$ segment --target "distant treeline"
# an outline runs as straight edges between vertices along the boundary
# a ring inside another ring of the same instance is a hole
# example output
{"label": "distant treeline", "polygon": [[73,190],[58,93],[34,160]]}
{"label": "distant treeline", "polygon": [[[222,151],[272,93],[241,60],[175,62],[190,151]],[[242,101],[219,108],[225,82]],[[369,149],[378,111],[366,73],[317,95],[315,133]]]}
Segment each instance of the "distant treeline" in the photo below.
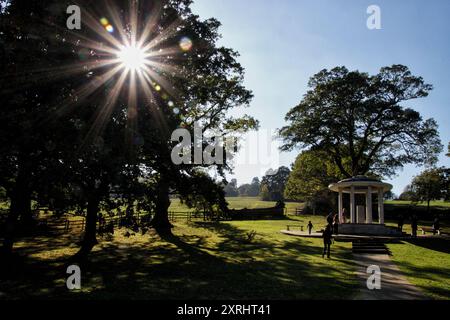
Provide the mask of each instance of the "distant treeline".
{"label": "distant treeline", "polygon": [[224,190],[227,197],[260,197],[264,201],[283,201],[288,200],[285,196],[285,190],[288,179],[291,172],[289,168],[283,166],[275,170],[271,169],[267,171],[265,176],[261,180],[257,177],[254,178],[250,184],[245,184],[238,186],[237,179],[232,179],[228,184],[224,186]]}
{"label": "distant treeline", "polygon": [[413,216],[417,216],[419,220],[423,220],[430,221],[437,217],[446,221],[450,221],[450,207],[446,207],[432,206],[428,209],[427,206],[422,206],[411,204],[385,204],[385,218],[388,219],[395,220],[401,217],[408,219]]}

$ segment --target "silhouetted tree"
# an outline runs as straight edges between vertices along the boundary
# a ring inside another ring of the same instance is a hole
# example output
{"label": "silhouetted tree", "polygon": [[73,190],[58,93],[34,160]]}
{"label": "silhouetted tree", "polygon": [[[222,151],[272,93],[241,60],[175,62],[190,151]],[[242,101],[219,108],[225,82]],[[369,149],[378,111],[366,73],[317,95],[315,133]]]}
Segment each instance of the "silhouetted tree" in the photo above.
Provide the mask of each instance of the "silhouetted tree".
{"label": "silhouetted tree", "polygon": [[[217,172],[224,181],[225,171],[231,169],[229,162],[211,164],[205,163],[174,165],[171,159],[171,153],[175,144],[171,140],[172,131],[181,128],[187,129],[193,136],[195,122],[200,125],[204,134],[215,132],[222,136],[240,133],[256,128],[259,124],[251,117],[246,115],[238,117],[229,114],[232,109],[248,106],[253,96],[243,85],[244,70],[237,60],[238,52],[218,45],[220,23],[214,19],[202,20],[190,11],[191,0],[178,0],[176,1],[159,1],[156,7],[161,10],[155,21],[157,31],[177,26],[176,30],[171,31],[160,45],[161,48],[179,48],[179,40],[188,37],[193,44],[191,49],[181,54],[170,52],[155,58],[155,62],[171,67],[161,73],[170,85],[161,91],[153,90],[153,97],[151,101],[143,100],[142,105],[148,105],[149,113],[141,112],[138,121],[138,133],[144,137],[143,148],[147,165],[155,171],[157,190],[155,214],[152,224],[160,232],[169,232],[172,226],[167,218],[171,192],[184,193],[180,189],[180,180],[189,179],[190,174],[200,169],[206,169]],[[144,17],[147,13],[146,7],[150,2],[140,1],[138,10]],[[174,103],[170,105],[163,95],[169,95]],[[192,152],[198,147],[192,138]],[[147,117],[154,125],[149,129]],[[208,141],[203,140],[203,148]],[[235,150],[227,149],[231,154]],[[139,99],[146,98],[142,95]]]}
{"label": "silhouetted tree", "polygon": [[48,185],[50,179],[42,180],[43,177],[57,177],[56,173],[62,167],[61,158],[70,145],[70,140],[64,140],[74,127],[74,123],[55,119],[55,113],[64,97],[70,96],[71,79],[61,84],[58,71],[49,76],[48,70],[58,70],[62,62],[74,56],[71,47],[64,43],[64,30],[57,36],[54,29],[50,28],[44,22],[64,25],[66,20],[65,10],[59,15],[50,10],[51,5],[65,6],[65,2],[49,1],[33,2],[16,0],[8,2],[8,6],[3,8],[0,14],[0,48],[1,62],[0,92],[2,99],[2,117],[0,117],[0,184],[6,191],[10,204],[3,246],[4,253],[11,253],[17,220],[20,218],[27,225],[31,224],[31,202],[36,191],[42,192]]}

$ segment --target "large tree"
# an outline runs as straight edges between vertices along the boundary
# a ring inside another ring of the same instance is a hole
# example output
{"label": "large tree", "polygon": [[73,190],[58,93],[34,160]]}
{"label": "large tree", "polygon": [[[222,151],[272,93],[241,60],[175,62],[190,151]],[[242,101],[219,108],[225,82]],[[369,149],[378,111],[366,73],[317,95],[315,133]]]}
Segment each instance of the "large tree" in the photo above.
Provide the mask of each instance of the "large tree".
{"label": "large tree", "polygon": [[73,124],[61,119],[57,120],[54,116],[60,103],[70,94],[71,79],[67,79],[64,84],[60,83],[61,64],[66,62],[73,54],[71,47],[64,44],[64,31],[60,34],[55,34],[55,30],[51,28],[42,29],[43,21],[65,24],[66,14],[55,15],[49,9],[50,5],[58,4],[64,8],[64,1],[54,1],[30,2],[29,1],[9,1],[0,16],[0,48],[1,62],[0,92],[2,99],[2,115],[0,119],[0,185],[6,189],[10,205],[3,248],[6,253],[11,252],[18,217],[28,225],[31,220],[31,206],[33,195],[45,189],[48,185],[55,184],[54,178],[59,178],[61,173],[61,156],[71,148],[68,137],[73,131]]}
{"label": "large tree", "polygon": [[443,168],[434,168],[426,170],[414,178],[411,185],[411,192],[413,201],[422,202],[426,202],[428,213],[430,209],[430,202],[434,200],[439,200],[443,199],[448,200],[450,199],[450,169],[442,167]]}
{"label": "large tree", "polygon": [[286,184],[288,180],[290,173],[290,169],[284,166],[283,166],[275,170],[269,169],[266,174],[262,179],[261,184],[261,194],[262,200],[267,201],[284,201],[284,195]]}
{"label": "large tree", "polygon": [[[323,70],[309,80],[309,89],[302,101],[287,114],[286,119],[290,123],[279,131],[285,142],[282,150],[290,150],[296,147],[323,151],[330,155],[344,176],[349,177],[366,174],[370,171],[375,174],[383,176],[391,176],[398,169],[409,163],[420,164],[435,162],[437,154],[443,149],[438,134],[436,121],[432,119],[424,120],[418,112],[405,105],[408,101],[427,96],[432,89],[422,78],[412,75],[408,68],[401,64],[382,68],[378,74],[372,76],[358,71],[350,71],[344,67],[338,67],[331,70]],[[350,158],[350,168],[345,168],[343,161]]]}
{"label": "large tree", "polygon": [[[181,195],[189,203],[209,201],[224,204],[223,194],[215,191],[216,185],[203,177],[202,170],[214,170],[223,178],[225,171],[231,169],[229,162],[175,165],[170,156],[175,143],[170,139],[174,129],[185,128],[192,133],[196,122],[200,122],[203,134],[215,130],[224,136],[258,127],[257,122],[249,116],[234,117],[229,113],[234,108],[248,105],[253,95],[243,85],[244,70],[237,61],[238,53],[218,45],[220,23],[214,19],[202,20],[190,11],[191,0],[127,1],[74,1],[82,8],[82,30],[69,31],[66,27],[67,8],[72,2],[50,0],[35,2],[13,0],[2,17],[1,52],[3,60],[2,97],[8,102],[2,117],[2,147],[1,185],[7,189],[11,200],[11,223],[29,210],[31,195],[38,191],[41,198],[49,199],[61,190],[75,190],[80,206],[87,208],[86,231],[81,252],[86,254],[96,242],[95,235],[97,215],[102,201],[107,202],[112,189],[127,189],[134,184],[138,175],[145,177],[150,195],[144,196],[155,204],[153,226],[161,231],[171,230],[168,215],[171,194]],[[127,40],[132,43],[135,36],[151,49],[150,67],[138,75],[123,68],[119,71],[108,59],[115,60],[114,55]],[[114,24],[114,28],[104,29],[96,12],[101,12]],[[45,187],[38,185],[42,181],[47,182]],[[207,147],[207,141],[202,141],[202,146]],[[198,188],[199,181],[203,182],[202,188]],[[198,147],[193,140],[190,146]]]}
{"label": "large tree", "polygon": [[239,193],[237,185],[237,179],[232,179],[231,181],[224,186],[224,191],[226,196],[229,197],[236,197],[240,194]]}
{"label": "large tree", "polygon": [[[201,128],[201,134],[209,135],[215,133],[216,138],[239,134],[257,127],[258,123],[252,117],[245,115],[237,117],[230,114],[233,109],[249,106],[253,94],[243,86],[244,70],[237,60],[238,55],[236,51],[218,45],[220,23],[214,19],[202,20],[190,10],[191,0],[178,0],[176,1],[159,1],[153,11],[159,12],[154,18],[154,30],[161,34],[161,40],[155,50],[160,49],[162,53],[152,57],[152,62],[161,67],[154,85],[148,88],[152,92],[150,100],[147,94],[138,94],[138,102],[136,134],[143,137],[143,161],[154,170],[157,186],[157,194],[155,198],[155,214],[152,225],[161,232],[170,232],[171,225],[168,219],[168,212],[171,194],[184,194],[189,190],[194,192],[192,184],[182,182],[195,178],[198,172],[205,170],[216,173],[224,180],[225,171],[232,169],[229,161],[210,163],[196,159],[190,163],[174,164],[172,157],[172,151],[177,143],[170,140],[174,130],[182,128],[188,130],[193,138],[196,125]],[[200,147],[207,148],[209,144],[218,142],[205,139],[199,142],[193,139],[189,142],[190,148],[189,154],[194,158],[194,150]],[[136,8],[139,16],[145,16],[150,2],[142,1]],[[179,42],[187,40],[186,50],[180,51]],[[136,28],[145,28],[145,18]],[[228,147],[229,153],[234,152]],[[149,122],[153,124],[150,128]]]}
{"label": "large tree", "polygon": [[260,182],[258,177],[254,177],[256,178],[253,178],[251,184],[244,184],[240,186],[239,186],[238,190],[239,192],[239,196],[244,197],[256,197],[259,195],[261,187]]}
{"label": "large tree", "polygon": [[303,151],[297,158],[293,165],[285,190],[285,196],[287,199],[306,202],[310,203],[317,199],[327,198],[330,193],[328,186],[333,183],[343,178],[343,177],[336,165],[328,156],[325,152],[319,151]]}

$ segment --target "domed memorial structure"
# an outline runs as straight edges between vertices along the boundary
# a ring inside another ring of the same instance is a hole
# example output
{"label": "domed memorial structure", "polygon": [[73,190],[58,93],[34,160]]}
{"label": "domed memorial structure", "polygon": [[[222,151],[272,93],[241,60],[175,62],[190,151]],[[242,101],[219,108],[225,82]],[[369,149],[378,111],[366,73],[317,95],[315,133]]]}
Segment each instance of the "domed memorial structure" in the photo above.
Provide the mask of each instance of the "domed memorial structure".
{"label": "domed memorial structure", "polygon": [[[339,230],[339,234],[358,235],[391,236],[400,236],[403,234],[396,229],[385,226],[384,221],[384,194],[392,189],[393,186],[382,181],[364,176],[356,176],[330,185],[329,189],[338,193],[339,219],[340,223]],[[378,223],[374,223],[373,214],[373,195],[377,195]],[[350,217],[348,218],[344,212],[344,194],[349,194]],[[365,203],[365,205],[355,205],[358,203]]]}

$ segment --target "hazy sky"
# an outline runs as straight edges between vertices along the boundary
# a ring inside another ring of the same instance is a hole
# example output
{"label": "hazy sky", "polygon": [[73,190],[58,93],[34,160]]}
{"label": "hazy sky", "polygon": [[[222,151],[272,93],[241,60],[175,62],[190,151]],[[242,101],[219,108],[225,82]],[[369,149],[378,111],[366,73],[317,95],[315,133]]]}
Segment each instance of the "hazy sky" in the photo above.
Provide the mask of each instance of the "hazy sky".
{"label": "hazy sky", "polygon": [[[409,104],[421,113],[424,118],[434,117],[439,122],[441,137],[446,149],[450,136],[450,46],[449,42],[450,28],[450,1],[444,0],[423,1],[411,0],[382,1],[346,0],[196,0],[192,10],[203,18],[215,17],[222,22],[221,32],[223,37],[220,43],[241,52],[239,60],[246,69],[246,86],[254,92],[255,97],[248,113],[260,120],[263,131],[274,130],[285,125],[284,118],[287,112],[300,101],[306,91],[309,77],[322,69],[344,65],[351,70],[356,69],[374,74],[383,66],[401,63],[408,66],[414,74],[422,76],[436,88],[428,98],[417,100]],[[392,181],[395,193],[399,194],[403,189],[422,168],[408,166]],[[234,175],[240,184],[250,182],[253,176],[260,176],[261,167],[237,164]],[[374,4],[381,8],[382,30],[369,30],[366,25],[368,6]],[[299,152],[280,154],[280,164],[290,166]],[[450,160],[443,152],[439,165],[450,166]],[[271,154],[276,163],[277,155]]]}

